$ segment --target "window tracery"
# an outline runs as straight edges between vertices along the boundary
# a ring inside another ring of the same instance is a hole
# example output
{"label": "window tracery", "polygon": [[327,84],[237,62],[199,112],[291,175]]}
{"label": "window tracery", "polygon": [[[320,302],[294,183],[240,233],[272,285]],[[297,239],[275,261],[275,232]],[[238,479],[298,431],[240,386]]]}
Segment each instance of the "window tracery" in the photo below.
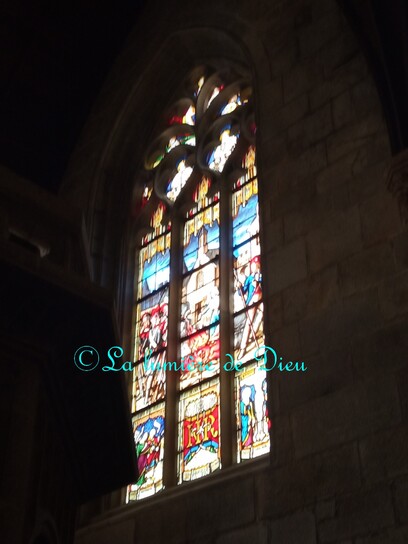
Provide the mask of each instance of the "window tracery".
{"label": "window tracery", "polygon": [[[254,118],[251,100],[251,88],[247,78],[237,70],[222,71],[207,66],[195,69],[181,86],[180,97],[169,109],[163,128],[148,150],[145,168],[150,177],[143,190],[138,226],[141,240],[137,258],[137,281],[134,330],[133,425],[140,479],[128,488],[128,501],[149,496],[166,486],[197,479],[230,464],[259,456],[269,451],[266,374],[254,359],[254,351],[264,344],[262,284]],[[223,369],[227,354],[241,366],[241,370],[228,372]]]}

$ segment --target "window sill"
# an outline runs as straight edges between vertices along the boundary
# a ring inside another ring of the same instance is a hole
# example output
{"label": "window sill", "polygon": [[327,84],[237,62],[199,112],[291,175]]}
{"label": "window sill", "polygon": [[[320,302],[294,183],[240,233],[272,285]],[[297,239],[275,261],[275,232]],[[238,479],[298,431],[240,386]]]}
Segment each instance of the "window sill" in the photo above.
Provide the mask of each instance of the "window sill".
{"label": "window sill", "polygon": [[248,461],[220,470],[200,479],[178,485],[174,487],[165,489],[152,496],[125,504],[107,511],[100,515],[93,517],[77,529],[78,533],[86,532],[88,526],[101,528],[106,525],[126,520],[152,507],[161,506],[175,498],[179,498],[194,492],[207,490],[222,485],[239,476],[241,478],[250,476],[270,468],[270,454],[266,454],[260,458]]}

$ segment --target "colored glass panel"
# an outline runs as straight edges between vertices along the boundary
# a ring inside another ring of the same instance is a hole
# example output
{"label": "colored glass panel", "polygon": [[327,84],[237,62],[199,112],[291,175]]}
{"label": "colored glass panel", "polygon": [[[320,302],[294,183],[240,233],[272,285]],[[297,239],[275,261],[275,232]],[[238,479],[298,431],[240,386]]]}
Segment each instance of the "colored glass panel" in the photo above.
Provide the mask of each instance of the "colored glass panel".
{"label": "colored glass panel", "polygon": [[245,174],[236,181],[234,185],[234,189],[241,186],[247,182],[257,176],[256,159],[256,150],[254,146],[250,146],[242,161],[242,168],[245,169]]}
{"label": "colored glass panel", "polygon": [[182,337],[195,331],[218,322],[219,320],[219,270],[217,262],[212,262],[201,268],[195,271],[184,278],[182,288],[182,295],[181,302],[182,312],[181,335]]}
{"label": "colored glass panel", "polygon": [[258,192],[258,186],[256,178],[237,190],[233,193],[232,202],[233,234],[233,245],[234,247],[242,243],[259,232]]}
{"label": "colored glass panel", "polygon": [[158,351],[167,345],[168,307],[168,288],[165,288],[137,304],[136,317],[135,354],[135,360],[143,360],[147,354]]}
{"label": "colored glass panel", "polygon": [[208,164],[209,168],[213,170],[218,172],[222,172],[228,159],[236,146],[238,139],[238,135],[230,134],[230,129],[228,128],[221,133],[220,138],[220,143],[213,151],[210,155],[208,160]]}
{"label": "colored glass panel", "polygon": [[219,93],[223,90],[224,86],[222,83],[221,85],[214,87],[214,88],[209,99],[207,106],[207,108],[209,108],[214,99],[217,97]]}
{"label": "colored glass panel", "polygon": [[262,279],[260,263],[260,249],[258,236],[235,249],[234,252],[234,257],[237,256],[234,260],[234,314],[244,308],[260,301],[262,297]]}
{"label": "colored glass panel", "polygon": [[221,467],[220,456],[220,432],[219,409],[219,385],[215,382],[208,382],[180,395],[179,407],[178,476],[179,483],[196,479],[209,474]]}
{"label": "colored glass panel", "polygon": [[219,332],[219,325],[198,332],[181,343],[181,355],[182,369],[180,379],[180,388],[183,389],[215,375],[219,373],[219,359],[220,355]]}
{"label": "colored glass panel", "polygon": [[195,97],[199,97],[198,96],[203,86],[205,79],[203,75],[198,81],[195,87],[195,89],[194,93]]}
{"label": "colored glass panel", "polygon": [[165,372],[166,350],[152,354],[146,354],[142,362],[136,365],[133,372],[133,411],[139,411],[156,402],[164,398],[165,394],[165,382],[166,374]]}
{"label": "colored glass panel", "polygon": [[150,164],[151,169],[152,168],[155,168],[160,164],[163,159],[165,155],[164,153],[158,153]]}
{"label": "colored glass panel", "polygon": [[145,206],[150,199],[152,194],[153,188],[151,185],[145,185],[144,188],[141,201],[142,207]]}
{"label": "colored glass panel", "polygon": [[183,389],[198,382],[215,375],[219,372],[220,343],[219,342],[219,324],[214,325],[191,336],[186,340],[181,342],[181,354],[183,363],[180,378],[180,388]]}
{"label": "colored glass panel", "polygon": [[246,170],[245,181],[247,181],[252,178],[256,177],[257,173],[256,162],[256,151],[254,146],[250,146],[247,153],[246,154],[243,161],[243,166]]}
{"label": "colored glass panel", "polygon": [[225,115],[230,113],[234,111],[237,107],[241,106],[242,104],[241,98],[239,94],[236,94],[230,98],[228,102],[221,110],[221,115]]}
{"label": "colored glass panel", "polygon": [[212,259],[218,255],[219,247],[219,204],[217,203],[201,211],[192,218],[186,221],[184,231],[184,249],[183,254],[184,272],[192,270],[207,263]]}
{"label": "colored glass panel", "polygon": [[208,197],[208,193],[211,186],[211,181],[208,177],[203,177],[193,194],[193,200],[197,203],[197,207],[196,211],[200,210],[208,206],[213,202],[212,198]]}
{"label": "colored glass panel", "polygon": [[185,160],[181,160],[177,166],[177,172],[175,176],[169,181],[166,192],[166,196],[172,201],[175,201],[191,175],[193,170],[192,166],[186,166]]}
{"label": "colored glass panel", "polygon": [[238,362],[244,363],[254,358],[254,353],[260,346],[264,345],[263,322],[263,302],[249,307],[240,313],[234,316],[234,360]]}
{"label": "colored glass panel", "polygon": [[146,246],[141,248],[139,254],[139,269],[138,298],[145,297],[158,289],[169,281],[170,269],[170,246],[171,240],[170,233],[166,234],[151,242]]}
{"label": "colored glass panel", "polygon": [[137,462],[139,474],[138,481],[128,487],[128,501],[139,499],[150,496],[163,488],[163,464],[164,442],[164,402],[158,406],[149,409],[133,418],[133,431],[136,449]]}
{"label": "colored glass panel", "polygon": [[182,135],[172,136],[166,146],[166,153],[170,152],[174,148],[179,145],[186,145],[195,146],[196,142],[195,135],[189,134],[184,134]]}
{"label": "colored glass panel", "polygon": [[150,225],[153,230],[153,232],[144,237],[143,242],[143,246],[149,242],[154,238],[160,235],[165,233],[166,231],[170,229],[170,224],[163,223],[163,219],[166,211],[166,208],[164,204],[160,203],[152,214],[150,221]]}
{"label": "colored glass panel", "polygon": [[169,125],[180,124],[185,124],[193,126],[195,123],[195,108],[192,104],[188,108],[181,116],[177,115],[172,116],[169,120]]}
{"label": "colored glass panel", "polygon": [[259,370],[259,364],[251,364],[235,374],[236,407],[237,429],[238,461],[255,458],[270,451],[270,442],[269,431],[270,423],[267,404],[267,389],[266,370]]}

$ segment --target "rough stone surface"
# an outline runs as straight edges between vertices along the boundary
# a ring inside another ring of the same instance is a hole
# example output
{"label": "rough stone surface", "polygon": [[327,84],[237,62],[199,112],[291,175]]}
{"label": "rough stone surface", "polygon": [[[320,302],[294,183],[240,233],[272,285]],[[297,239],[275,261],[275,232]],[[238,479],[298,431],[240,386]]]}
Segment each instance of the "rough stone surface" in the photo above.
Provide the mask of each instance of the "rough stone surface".
{"label": "rough stone surface", "polygon": [[[164,24],[149,29],[149,40],[136,31],[101,95],[68,170],[67,185],[79,199],[94,194],[94,201],[84,211],[91,240],[96,279],[114,283],[116,260],[114,248],[121,245],[120,231],[109,227],[117,219],[111,205],[116,193],[128,204],[147,143],[154,136],[161,109],[198,54],[201,62],[222,52],[229,58],[248,59],[254,89],[263,271],[262,288],[266,316],[264,341],[288,361],[304,361],[308,371],[302,373],[271,371],[268,375],[269,416],[272,423],[270,465],[252,473],[255,462],[243,463],[229,481],[217,481],[216,474],[202,488],[176,489],[161,501],[152,498],[134,508],[134,526],[114,514],[104,535],[102,530],[78,533],[78,544],[102,543],[112,539],[137,542],[184,544],[225,544],[245,542],[281,544],[400,544],[408,542],[408,358],[408,233],[402,224],[397,203],[385,186],[391,156],[387,130],[377,92],[364,56],[335,0],[226,0],[222,2],[190,3],[184,13],[179,7]],[[171,41],[175,54],[161,53],[161,62],[154,62],[169,26],[183,30]],[[192,30],[198,25],[209,29],[207,44],[195,38]],[[223,20],[229,37],[240,36],[234,47],[218,30]],[[128,99],[127,114],[118,116]],[[214,29],[214,13],[221,14]],[[169,78],[159,78],[164,69]],[[238,41],[245,46],[243,56]]]}
{"label": "rough stone surface", "polygon": [[396,380],[391,376],[381,378],[377,378],[360,382],[297,408],[292,415],[293,434],[295,450],[299,456],[321,451],[336,445],[348,442],[369,431],[373,432],[397,424],[400,420],[400,408]]}
{"label": "rough stone surface", "polygon": [[270,542],[284,542],[288,544],[298,544],[300,541],[305,544],[317,544],[316,534],[315,519],[312,512],[304,511],[293,514],[288,517],[274,521],[270,525]]}
{"label": "rough stone surface", "polygon": [[307,237],[307,247],[310,270],[314,272],[323,268],[328,265],[352,255],[361,249],[361,241],[360,220],[358,211],[355,206],[346,212],[333,213],[332,215],[322,227],[311,232]]}
{"label": "rough stone surface", "polygon": [[275,279],[271,292],[272,293],[280,291],[286,287],[306,277],[307,273],[306,253],[304,241],[300,239],[287,246],[278,248],[272,251],[268,256],[268,269]]}
{"label": "rough stone surface", "polygon": [[368,533],[377,531],[391,526],[394,522],[394,518],[391,493],[389,488],[384,486],[357,493],[347,497],[340,498],[336,500],[336,518],[323,521],[319,527],[319,535],[322,543],[336,542],[359,533]]}

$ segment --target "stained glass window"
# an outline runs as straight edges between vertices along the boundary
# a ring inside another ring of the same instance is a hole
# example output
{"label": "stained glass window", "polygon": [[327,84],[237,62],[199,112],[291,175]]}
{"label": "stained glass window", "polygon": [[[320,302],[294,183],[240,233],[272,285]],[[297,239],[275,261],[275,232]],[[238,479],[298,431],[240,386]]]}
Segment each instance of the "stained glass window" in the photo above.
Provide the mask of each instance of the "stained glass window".
{"label": "stained glass window", "polygon": [[[167,121],[146,153],[144,179],[150,178],[144,185],[142,213],[137,221],[138,245],[136,258],[134,324],[134,366],[132,388],[133,429],[140,476],[138,481],[128,487],[127,500],[146,498],[166,487],[201,478],[225,467],[258,457],[270,451],[266,372],[255,358],[255,351],[264,344],[262,265],[254,121],[248,77],[237,71],[220,72],[208,65],[197,69],[183,82],[177,102],[169,105]],[[232,359],[242,367],[240,371],[223,368]]]}

